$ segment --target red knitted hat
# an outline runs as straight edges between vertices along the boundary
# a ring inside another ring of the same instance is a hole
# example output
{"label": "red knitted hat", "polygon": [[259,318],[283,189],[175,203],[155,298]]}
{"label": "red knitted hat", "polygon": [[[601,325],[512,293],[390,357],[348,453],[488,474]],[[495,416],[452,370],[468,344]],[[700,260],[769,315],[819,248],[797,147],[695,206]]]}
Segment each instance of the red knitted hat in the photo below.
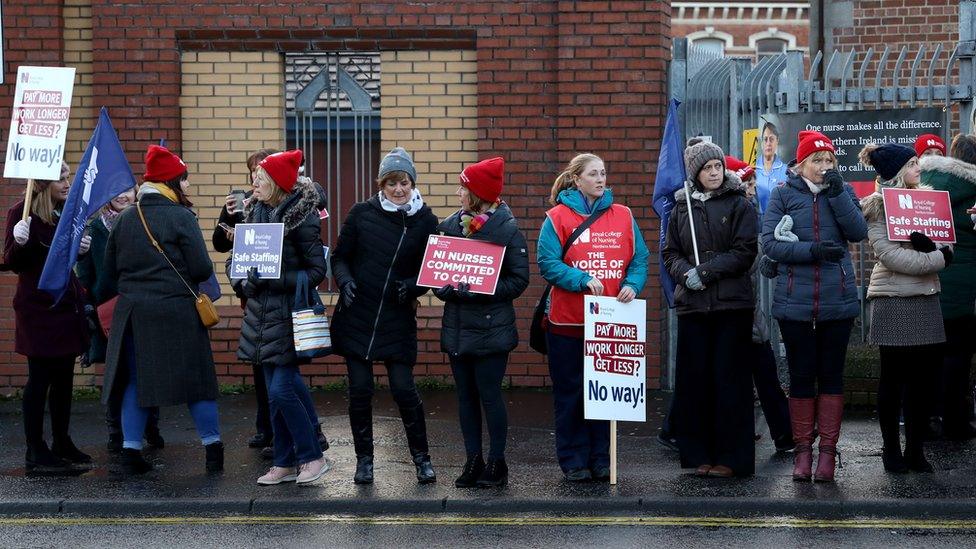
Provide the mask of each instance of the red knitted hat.
{"label": "red knitted hat", "polygon": [[144,181],[161,182],[166,182],[180,176],[187,171],[187,167],[180,157],[173,153],[163,146],[155,145],[150,145],[145,155],[144,160],[145,164]]}
{"label": "red knitted hat", "polygon": [[503,188],[504,170],[504,161],[502,157],[493,157],[468,166],[459,175],[460,184],[466,187],[473,194],[483,200],[492,203],[498,200]]}
{"label": "red knitted hat", "polygon": [[942,152],[943,157],[946,153],[946,145],[943,139],[937,135],[933,134],[923,134],[918,137],[915,142],[914,147],[917,156],[921,157],[924,152],[928,149],[933,148],[937,149]]}
{"label": "red knitted hat", "polygon": [[298,177],[298,171],[303,159],[303,152],[299,149],[276,153],[268,156],[263,160],[259,164],[268,174],[277,186],[286,192],[291,193]]}
{"label": "red knitted hat", "polygon": [[744,182],[755,176],[755,168],[752,166],[732,156],[725,156],[725,165],[727,169],[732,171]]}
{"label": "red knitted hat", "polygon": [[828,151],[832,153],[836,152],[833,144],[829,138],[820,132],[805,130],[798,133],[798,145],[796,153],[796,159],[797,163],[803,162],[807,157],[816,152],[821,151]]}

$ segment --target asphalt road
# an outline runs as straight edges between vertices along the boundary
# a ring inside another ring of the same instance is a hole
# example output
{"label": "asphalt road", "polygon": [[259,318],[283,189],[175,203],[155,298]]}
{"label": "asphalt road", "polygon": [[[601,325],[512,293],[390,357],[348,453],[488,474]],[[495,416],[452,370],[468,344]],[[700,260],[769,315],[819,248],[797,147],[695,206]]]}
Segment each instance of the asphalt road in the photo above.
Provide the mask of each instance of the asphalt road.
{"label": "asphalt road", "polygon": [[240,547],[491,547],[643,547],[757,547],[917,547],[921,548],[966,547],[976,546],[976,521],[877,520],[809,521],[778,517],[737,519],[612,516],[550,516],[534,515],[487,517],[431,515],[368,517],[326,515],[307,517],[189,517],[101,519],[85,518],[20,519],[13,517],[0,518],[0,543],[4,547],[138,547],[142,548],[205,547],[235,548]]}

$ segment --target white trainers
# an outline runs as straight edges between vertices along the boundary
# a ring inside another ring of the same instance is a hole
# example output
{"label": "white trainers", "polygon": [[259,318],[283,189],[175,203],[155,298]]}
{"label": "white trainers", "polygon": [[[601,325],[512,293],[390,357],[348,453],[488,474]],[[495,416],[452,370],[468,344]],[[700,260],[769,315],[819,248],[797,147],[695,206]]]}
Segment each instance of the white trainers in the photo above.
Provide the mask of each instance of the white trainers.
{"label": "white trainers", "polygon": [[299,473],[296,482],[299,484],[307,484],[315,481],[322,477],[330,468],[329,462],[324,456],[316,460],[299,465]]}
{"label": "white trainers", "polygon": [[294,482],[299,477],[296,473],[296,469],[292,467],[284,467],[272,466],[266,474],[257,479],[257,483],[260,485],[275,485],[287,482]]}

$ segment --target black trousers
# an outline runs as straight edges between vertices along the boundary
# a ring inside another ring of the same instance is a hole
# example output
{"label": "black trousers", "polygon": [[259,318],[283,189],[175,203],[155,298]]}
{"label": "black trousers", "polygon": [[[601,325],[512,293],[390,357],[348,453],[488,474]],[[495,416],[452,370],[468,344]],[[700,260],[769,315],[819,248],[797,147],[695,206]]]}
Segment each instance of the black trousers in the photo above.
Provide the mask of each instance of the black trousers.
{"label": "black trousers", "polygon": [[28,379],[24,387],[22,405],[26,441],[28,445],[39,444],[44,441],[43,429],[45,406],[49,404],[50,412],[51,432],[55,440],[67,438],[71,411],[75,355],[62,357],[28,357]]}
{"label": "black trousers", "polygon": [[[349,386],[350,409],[370,408],[374,391],[373,363],[353,357],[346,357]],[[406,363],[394,361],[385,361],[391,393],[399,408],[404,409],[411,409],[421,405],[422,401],[414,381],[412,365]]]}
{"label": "black trousers", "polygon": [[752,379],[757,392],[770,435],[775,440],[782,438],[792,439],[788,400],[779,381],[775,356],[769,342],[757,343],[753,341],[750,345],[752,361]]}
{"label": "black trousers", "polygon": [[939,344],[932,345],[899,347],[889,346],[879,346],[881,374],[879,382],[877,399],[879,423],[885,448],[900,450],[899,433],[899,414],[904,409],[906,437],[906,450],[921,450],[927,425],[929,406],[927,400],[930,393],[933,377],[923,372],[927,364],[937,364],[941,359],[943,346]]}
{"label": "black trousers", "polygon": [[[110,437],[117,436],[120,440],[123,435],[122,430],[122,402],[125,391],[114,391],[109,394],[108,405],[105,411],[105,416],[106,424]],[[160,416],[159,407],[150,407],[146,428],[146,432],[150,433],[159,431],[158,425]]]}
{"label": "black trousers", "polygon": [[970,315],[959,318],[944,320],[947,341],[944,348],[942,379],[942,414],[946,431],[957,431],[972,419],[973,410],[971,401],[973,384],[970,379],[972,359],[976,350],[976,316]]}
{"label": "black trousers", "polygon": [[796,398],[814,398],[818,394],[843,395],[843,375],[848,343],[854,319],[837,320],[812,322],[780,320],[779,325],[786,351],[790,374],[790,396]]}
{"label": "black trousers", "polygon": [[456,385],[459,408],[458,413],[466,454],[472,456],[482,453],[482,410],[483,408],[490,441],[488,459],[503,459],[506,447],[508,424],[505,403],[501,388],[508,360],[508,352],[482,356],[463,355],[449,357]]}
{"label": "black trousers", "polygon": [[547,332],[548,362],[553,396],[556,450],[560,467],[564,473],[585,468],[592,470],[610,466],[610,430],[609,421],[584,419],[583,359],[584,339]]}
{"label": "black trousers", "polygon": [[751,339],[752,309],[685,314],[678,317],[678,337],[676,361],[675,416],[672,420],[680,449],[682,468],[692,468],[707,464],[728,466],[739,476],[752,475],[755,469],[755,455],[752,386],[752,369],[748,346]]}

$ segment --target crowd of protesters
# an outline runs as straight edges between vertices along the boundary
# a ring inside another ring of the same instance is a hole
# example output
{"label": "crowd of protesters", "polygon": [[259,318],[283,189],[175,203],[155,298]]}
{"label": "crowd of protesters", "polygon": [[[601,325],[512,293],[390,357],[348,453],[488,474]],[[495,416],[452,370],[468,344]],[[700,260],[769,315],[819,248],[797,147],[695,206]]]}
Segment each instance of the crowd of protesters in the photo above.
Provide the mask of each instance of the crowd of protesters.
{"label": "crowd of protesters", "polygon": [[[851,329],[861,309],[849,244],[865,241],[876,258],[866,296],[871,314],[870,342],[880,348],[878,415],[883,442],[882,465],[889,473],[932,472],[922,447],[929,437],[975,438],[968,391],[976,325],[976,136],[959,135],[948,149],[938,135],[920,135],[914,149],[896,144],[867,144],[859,160],[877,173],[877,191],[860,200],[838,170],[835,146],[826,134],[802,130],[792,163],[780,159],[778,129],[767,123],[760,132],[761,152],[754,167],[734,158],[706,139],[691,139],[683,152],[687,181],[677,193],[660,256],[676,286],[674,297],[677,319],[676,387],[662,440],[679,451],[681,465],[700,477],[749,477],[755,470],[754,389],[777,451],[793,451],[795,481],[834,481],[844,407],[844,368]],[[418,299],[429,290],[417,281],[428,237],[439,234],[505,246],[497,287],[492,295],[475,294],[466,283],[444,285],[431,293],[444,303],[440,347],[448,357],[456,386],[459,424],[466,457],[455,487],[501,487],[508,481],[508,419],[502,389],[509,357],[520,341],[514,304],[530,284],[528,245],[504,196],[505,162],[497,156],[466,166],[459,175],[458,210],[440,223],[418,189],[418,170],[409,152],[397,146],[380,161],[375,194],[347,212],[330,258],[323,248],[320,213],[329,205],[323,188],[304,175],[303,151],[262,149],[247,157],[248,190],[228,194],[212,237],[214,251],[231,251],[236,224],[281,223],[284,236],[280,278],[265,278],[254,267],[242,278],[231,277],[231,258],[225,268],[244,313],[236,356],[252,367],[257,396],[256,434],[247,442],[272,463],[257,484],[313,483],[329,471],[328,444],[300,367],[311,359],[297,350],[293,322],[296,293],[315,292],[331,270],[338,293],[331,321],[332,351],[344,359],[348,375],[348,413],[356,459],[355,484],[371,484],[375,476],[373,428],[374,362],[384,364],[419,484],[436,482],[422,397],[415,382]],[[71,182],[66,163],[58,181],[34,181],[28,198],[8,210],[3,263],[17,275],[15,351],[28,358],[23,404],[28,471],[57,472],[92,463],[68,435],[75,361],[105,364],[103,392],[110,452],[119,453],[126,473],[143,475],[154,467],[143,455],[143,447],[164,448],[158,425],[160,407],[186,404],[204,450],[206,472],[220,472],[225,458],[217,406],[218,384],[202,297],[215,272],[192,207],[189,169],[178,155],[155,144],[147,149],[142,184],[115,197],[90,221],[66,295],[57,302],[37,286]],[[646,287],[650,254],[631,209],[615,202],[602,158],[579,153],[555,178],[539,234],[536,259],[541,276],[550,285],[541,318],[553,395],[556,459],[569,482],[610,479],[610,432],[608,422],[587,420],[583,413],[583,303],[585,294],[632,302]],[[955,245],[939,244],[917,231],[905,242],[887,236],[882,188],[948,190],[957,237]],[[607,273],[577,268],[598,240],[579,236],[600,234],[601,251],[623,268]],[[788,398],[778,377],[768,314],[776,321],[789,365]],[[44,438],[44,407],[51,416],[52,446]],[[904,417],[906,445],[902,451],[899,422]],[[939,366],[919,376],[922,362]],[[772,288],[770,305],[760,287]]]}

